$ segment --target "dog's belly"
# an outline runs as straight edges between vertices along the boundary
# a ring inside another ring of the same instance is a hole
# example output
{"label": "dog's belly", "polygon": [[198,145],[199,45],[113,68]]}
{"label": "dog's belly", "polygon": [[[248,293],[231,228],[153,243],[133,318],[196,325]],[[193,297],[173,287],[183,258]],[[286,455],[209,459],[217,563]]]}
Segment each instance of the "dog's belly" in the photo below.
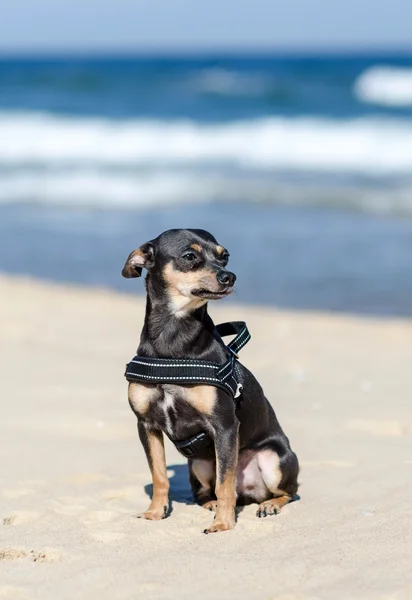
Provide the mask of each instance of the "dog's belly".
{"label": "dog's belly", "polygon": [[[279,458],[277,454],[270,449],[260,450],[245,450],[240,453],[238,460],[236,478],[236,490],[239,504],[246,504],[250,502],[262,502],[272,497],[277,492],[282,476],[279,465]],[[214,486],[215,476],[215,465],[214,461],[197,460],[193,458],[192,463],[192,469],[194,474],[200,482],[203,489]]]}

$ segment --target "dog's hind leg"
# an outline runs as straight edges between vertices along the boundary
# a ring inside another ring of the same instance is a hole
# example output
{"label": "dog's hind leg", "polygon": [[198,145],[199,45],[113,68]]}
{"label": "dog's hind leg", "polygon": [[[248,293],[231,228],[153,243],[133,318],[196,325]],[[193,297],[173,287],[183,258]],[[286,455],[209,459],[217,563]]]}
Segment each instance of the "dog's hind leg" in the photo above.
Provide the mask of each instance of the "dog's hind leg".
{"label": "dog's hind leg", "polygon": [[196,502],[207,510],[215,510],[217,503],[216,497],[214,489],[216,478],[215,460],[192,459],[189,462],[189,473],[191,486],[193,495]]}
{"label": "dog's hind leg", "polygon": [[287,494],[281,495],[283,491],[277,490],[279,495],[261,503],[258,508],[256,515],[259,517],[265,517],[270,515],[274,515],[279,513],[283,506],[292,501],[293,498]]}
{"label": "dog's hind leg", "polygon": [[256,513],[258,517],[265,517],[271,515],[278,514],[283,507],[294,499],[297,489],[298,462],[296,456],[292,451],[288,450],[285,456],[280,460],[278,454],[270,449],[265,449],[258,453],[258,464],[261,471],[263,480],[269,491],[273,496],[260,504]]}
{"label": "dog's hind leg", "polygon": [[162,432],[157,430],[147,429],[144,423],[139,420],[138,425],[139,436],[145,451],[152,476],[153,484],[153,494],[151,503],[147,511],[145,511],[140,517],[150,520],[159,520],[166,517],[169,507],[169,503],[168,494],[170,485],[167,475],[163,436]]}

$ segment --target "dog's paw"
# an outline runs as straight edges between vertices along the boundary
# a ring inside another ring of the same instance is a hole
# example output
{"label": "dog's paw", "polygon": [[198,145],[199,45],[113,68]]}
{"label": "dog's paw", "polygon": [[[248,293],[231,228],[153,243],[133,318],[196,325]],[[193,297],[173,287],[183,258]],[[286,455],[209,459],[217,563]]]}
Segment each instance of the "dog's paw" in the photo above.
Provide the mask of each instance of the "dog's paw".
{"label": "dog's paw", "polygon": [[234,528],[235,524],[235,522],[213,522],[211,526],[209,528],[204,530],[203,533],[207,534],[221,532],[230,530]]}
{"label": "dog's paw", "polygon": [[210,500],[212,501],[208,501],[201,505],[204,509],[214,512],[216,511],[217,505],[217,500]]}
{"label": "dog's paw", "polygon": [[260,518],[266,517],[271,515],[275,515],[279,513],[280,512],[280,508],[276,502],[276,499],[270,499],[260,504],[256,513],[256,516]]}
{"label": "dog's paw", "polygon": [[168,511],[168,506],[166,505],[159,509],[150,509],[139,515],[137,515],[137,518],[140,518],[148,520],[160,520],[164,519],[167,515]]}

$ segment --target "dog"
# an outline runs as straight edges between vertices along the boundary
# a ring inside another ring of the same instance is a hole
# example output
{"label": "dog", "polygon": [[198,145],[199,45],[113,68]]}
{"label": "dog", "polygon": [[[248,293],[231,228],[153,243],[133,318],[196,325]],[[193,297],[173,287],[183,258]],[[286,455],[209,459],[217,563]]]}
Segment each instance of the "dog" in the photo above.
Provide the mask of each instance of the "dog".
{"label": "dog", "polygon": [[[129,403],[137,418],[139,436],[147,457],[153,480],[153,495],[149,508],[140,516],[149,520],[160,520],[167,516],[169,508],[169,490],[163,436],[164,432],[179,448],[179,441],[203,434],[206,441],[195,455],[188,460],[190,483],[195,501],[204,508],[215,512],[214,521],[205,533],[223,532],[235,527],[235,505],[258,503],[257,517],[277,514],[283,506],[295,499],[298,487],[298,460],[257,380],[242,364],[235,362],[243,387],[240,397],[235,399],[221,388],[205,384],[182,385],[170,383],[130,382],[128,392]],[[170,229],[130,253],[121,273],[126,278],[140,277],[143,268],[147,270],[146,282],[147,298],[145,318],[136,358],[188,359],[224,364],[230,354],[208,313],[208,301],[224,298],[233,292],[236,276],[227,269],[229,253],[210,233],[199,229]]]}

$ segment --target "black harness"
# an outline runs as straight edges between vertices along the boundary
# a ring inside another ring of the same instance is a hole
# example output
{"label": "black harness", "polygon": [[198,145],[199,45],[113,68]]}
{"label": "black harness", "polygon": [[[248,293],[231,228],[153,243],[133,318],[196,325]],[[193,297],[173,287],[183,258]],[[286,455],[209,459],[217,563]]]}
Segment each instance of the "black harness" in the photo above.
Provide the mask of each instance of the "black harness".
{"label": "black harness", "polygon": [[[129,382],[166,383],[181,385],[208,385],[220,388],[236,400],[241,396],[243,389],[240,373],[237,363],[238,353],[247,343],[251,337],[245,322],[229,322],[217,325],[216,330],[221,337],[235,335],[234,339],[226,346],[229,355],[227,361],[222,364],[198,359],[175,359],[153,358],[136,355],[126,366],[125,377]],[[178,450],[186,457],[192,457],[201,450],[212,444],[212,440],[203,432],[188,440],[180,441],[172,441]]]}
{"label": "black harness", "polygon": [[175,359],[153,358],[136,355],[126,366],[125,377],[129,382],[164,383],[173,383],[185,385],[193,385],[202,384],[218,387],[236,399],[241,395],[243,387],[239,377],[240,373],[236,363],[240,349],[250,340],[251,337],[245,322],[228,322],[216,326],[216,330],[221,337],[235,334],[236,336],[226,347],[229,351],[229,358],[225,363],[221,364],[209,361],[196,359]]}

